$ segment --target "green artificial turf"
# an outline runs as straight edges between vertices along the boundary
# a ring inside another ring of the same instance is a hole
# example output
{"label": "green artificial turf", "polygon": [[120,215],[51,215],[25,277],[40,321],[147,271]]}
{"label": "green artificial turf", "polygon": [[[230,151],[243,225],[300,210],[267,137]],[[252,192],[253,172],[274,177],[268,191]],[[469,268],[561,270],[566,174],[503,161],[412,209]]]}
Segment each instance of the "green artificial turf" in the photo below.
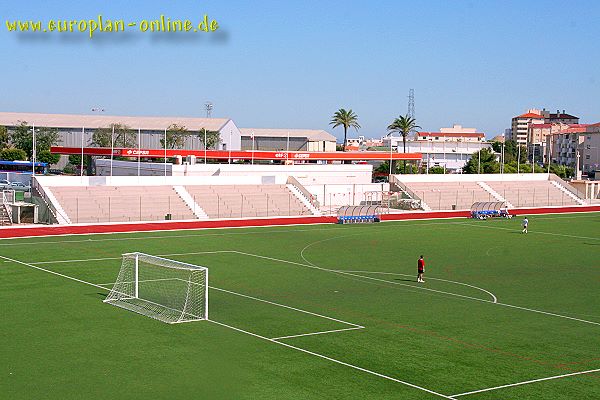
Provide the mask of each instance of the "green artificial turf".
{"label": "green artificial turf", "polygon": [[[464,219],[394,222],[369,225],[328,225],[90,235],[0,240],[0,256],[27,263],[0,261],[0,399],[39,399],[123,398],[134,399],[437,399],[493,387],[600,368],[600,213],[530,216],[529,235],[520,234],[520,219],[479,221]],[[117,278],[122,253],[137,251],[209,267],[209,321],[170,325],[103,303],[107,290],[30,267],[35,266],[84,281],[108,287]],[[594,372],[455,397],[459,399],[593,399],[600,394],[600,372]],[[416,260],[422,253],[426,260],[426,284],[415,283]],[[357,327],[365,328],[268,341],[273,338]]]}

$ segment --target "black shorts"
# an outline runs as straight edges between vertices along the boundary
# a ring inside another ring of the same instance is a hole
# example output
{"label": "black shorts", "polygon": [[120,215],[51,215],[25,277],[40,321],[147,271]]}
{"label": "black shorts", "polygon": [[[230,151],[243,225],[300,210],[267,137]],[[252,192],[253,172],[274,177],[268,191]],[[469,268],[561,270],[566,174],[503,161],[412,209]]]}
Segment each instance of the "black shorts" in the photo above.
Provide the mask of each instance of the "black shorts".
{"label": "black shorts", "polygon": [[424,273],[424,270],[418,270],[418,274],[420,274]]}

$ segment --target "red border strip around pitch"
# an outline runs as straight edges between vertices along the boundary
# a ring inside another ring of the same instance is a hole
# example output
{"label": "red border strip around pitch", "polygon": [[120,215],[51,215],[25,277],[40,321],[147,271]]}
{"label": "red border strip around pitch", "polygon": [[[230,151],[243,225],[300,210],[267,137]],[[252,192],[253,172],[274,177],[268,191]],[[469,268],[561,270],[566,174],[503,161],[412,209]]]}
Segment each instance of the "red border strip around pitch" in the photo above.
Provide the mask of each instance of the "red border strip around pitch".
{"label": "red border strip around pitch", "polygon": [[[198,221],[187,221],[132,223],[93,224],[87,225],[65,225],[18,227],[13,227],[0,230],[0,238],[14,238],[82,234],[113,233],[194,229],[198,229],[271,226],[336,223],[338,218],[332,216],[289,217],[260,219],[242,219]],[[433,212],[413,212],[394,214],[387,214],[382,216],[382,221],[412,220],[419,219],[460,218],[470,217],[470,211],[435,211]],[[600,206],[573,206],[569,207],[527,208],[509,210],[514,215],[522,215],[587,212],[600,212]]]}

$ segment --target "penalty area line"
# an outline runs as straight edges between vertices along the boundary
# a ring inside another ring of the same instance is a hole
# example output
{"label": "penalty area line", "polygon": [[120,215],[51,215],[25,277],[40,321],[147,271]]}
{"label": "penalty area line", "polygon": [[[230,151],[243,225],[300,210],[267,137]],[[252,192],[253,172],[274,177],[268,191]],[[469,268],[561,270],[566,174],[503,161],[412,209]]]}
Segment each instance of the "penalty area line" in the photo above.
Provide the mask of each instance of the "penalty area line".
{"label": "penalty area line", "polygon": [[295,350],[338,364],[363,372],[385,379],[399,383],[409,387],[423,391],[445,399],[456,400],[453,397],[445,395],[409,382],[405,381],[364,368],[318,353],[282,342],[254,333],[226,324],[210,319],[207,320],[213,323],[254,337],[260,339],[286,347]]}
{"label": "penalty area line", "polygon": [[538,382],[552,380],[567,377],[573,376],[593,373],[600,372],[600,369],[593,369],[589,370],[560,375],[542,378],[531,380],[510,384],[503,385],[484,389],[477,390],[463,393],[451,395],[451,397],[458,397],[485,392],[506,388],[524,385]]}
{"label": "penalty area line", "polygon": [[301,334],[285,336],[272,338],[270,339],[274,340],[278,340],[292,338],[302,337],[306,336],[310,336],[340,332],[354,330],[364,329],[365,328],[361,326],[357,326],[357,327],[348,328],[332,330],[314,332],[310,333]]}

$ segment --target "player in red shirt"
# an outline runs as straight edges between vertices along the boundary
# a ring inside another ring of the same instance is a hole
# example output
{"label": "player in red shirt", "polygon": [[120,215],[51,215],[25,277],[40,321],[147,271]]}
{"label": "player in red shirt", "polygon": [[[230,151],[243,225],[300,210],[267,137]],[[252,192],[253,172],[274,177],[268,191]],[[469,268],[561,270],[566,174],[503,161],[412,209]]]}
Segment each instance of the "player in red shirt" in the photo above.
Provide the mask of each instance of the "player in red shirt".
{"label": "player in red shirt", "polygon": [[425,271],[425,262],[422,254],[418,260],[418,271],[417,282],[422,283],[424,283],[423,275]]}

